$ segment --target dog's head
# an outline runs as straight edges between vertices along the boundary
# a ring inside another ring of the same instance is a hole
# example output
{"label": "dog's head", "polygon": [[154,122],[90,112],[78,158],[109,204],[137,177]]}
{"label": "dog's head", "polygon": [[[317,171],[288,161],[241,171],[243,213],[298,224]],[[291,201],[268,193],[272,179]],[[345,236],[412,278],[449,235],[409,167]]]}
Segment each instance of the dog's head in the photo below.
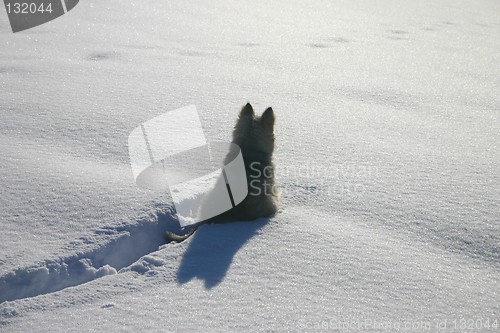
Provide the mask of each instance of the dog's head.
{"label": "dog's head", "polygon": [[247,103],[240,112],[233,134],[233,142],[242,148],[242,150],[252,150],[270,154],[272,154],[274,147],[274,128],[275,118],[273,110],[271,107],[267,108],[261,116],[256,115],[250,103]]}

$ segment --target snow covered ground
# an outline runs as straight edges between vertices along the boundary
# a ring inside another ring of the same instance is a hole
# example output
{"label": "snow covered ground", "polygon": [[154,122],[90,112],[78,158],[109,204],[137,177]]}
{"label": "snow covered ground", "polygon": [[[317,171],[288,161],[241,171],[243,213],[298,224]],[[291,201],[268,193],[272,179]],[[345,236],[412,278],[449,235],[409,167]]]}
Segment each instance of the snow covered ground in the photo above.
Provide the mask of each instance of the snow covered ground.
{"label": "snow covered ground", "polygon": [[[13,35],[4,10],[0,10],[0,332],[57,331],[329,331],[499,331],[500,319],[500,2],[493,0],[385,1],[178,1],[82,1],[71,12],[49,23]],[[126,141],[130,132],[143,121],[186,105],[196,104],[208,140],[229,140],[238,111],[249,100],[260,113],[270,105],[276,111],[276,161],[282,198],[279,213],[271,219],[203,226],[185,243],[164,245],[163,230],[179,231],[169,194],[141,190],[134,185]]]}

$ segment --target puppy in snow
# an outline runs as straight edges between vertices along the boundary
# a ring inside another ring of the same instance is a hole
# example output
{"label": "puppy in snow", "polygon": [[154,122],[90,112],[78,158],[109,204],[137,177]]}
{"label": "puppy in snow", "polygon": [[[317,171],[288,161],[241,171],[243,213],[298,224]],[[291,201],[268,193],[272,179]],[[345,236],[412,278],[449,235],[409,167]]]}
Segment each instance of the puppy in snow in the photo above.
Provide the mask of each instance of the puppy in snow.
{"label": "puppy in snow", "polygon": [[[274,215],[277,211],[278,195],[275,187],[274,166],[272,159],[275,138],[274,133],[275,116],[272,107],[267,108],[261,116],[256,115],[250,103],[247,103],[240,112],[233,133],[233,138],[232,142],[240,147],[246,173],[248,189],[248,194],[243,201],[231,209],[215,217],[209,219],[198,224],[185,235],[178,235],[169,231],[166,232],[167,241],[173,241],[180,242],[190,237],[200,225],[208,223],[223,223],[240,220],[253,220],[260,217],[266,217]],[[225,164],[230,161],[225,160]]]}

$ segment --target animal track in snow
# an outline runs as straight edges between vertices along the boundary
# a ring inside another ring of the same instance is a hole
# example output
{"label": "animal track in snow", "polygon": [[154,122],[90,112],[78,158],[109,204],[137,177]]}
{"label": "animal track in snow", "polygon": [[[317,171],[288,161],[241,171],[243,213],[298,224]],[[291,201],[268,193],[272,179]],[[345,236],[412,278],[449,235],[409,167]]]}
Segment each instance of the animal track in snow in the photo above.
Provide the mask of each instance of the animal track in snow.
{"label": "animal track in snow", "polygon": [[93,250],[57,259],[47,260],[29,267],[19,268],[0,277],[0,303],[56,292],[65,288],[82,284],[107,275],[117,274],[122,269],[130,266],[130,270],[143,274],[147,271],[149,266],[157,266],[164,263],[146,257],[144,261],[147,265],[134,265],[139,259],[156,250],[165,243],[164,233],[167,228],[173,230],[177,227],[175,219],[169,214],[157,213],[155,218],[139,220],[135,225],[103,228],[93,231],[97,235],[105,234],[113,236],[109,242]]}

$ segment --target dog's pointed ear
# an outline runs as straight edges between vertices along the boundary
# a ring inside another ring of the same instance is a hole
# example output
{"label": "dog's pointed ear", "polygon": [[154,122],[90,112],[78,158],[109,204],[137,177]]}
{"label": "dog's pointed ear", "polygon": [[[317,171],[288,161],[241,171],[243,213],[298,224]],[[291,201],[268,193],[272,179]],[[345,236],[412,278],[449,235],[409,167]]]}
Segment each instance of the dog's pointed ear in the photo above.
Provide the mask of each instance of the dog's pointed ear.
{"label": "dog's pointed ear", "polygon": [[275,117],[273,109],[270,107],[266,109],[262,115],[260,120],[263,128],[266,133],[268,133],[272,134],[274,131],[274,129]]}
{"label": "dog's pointed ear", "polygon": [[253,117],[255,113],[254,112],[253,108],[250,103],[247,103],[242,109],[239,115],[240,118],[246,116],[251,116]]}

